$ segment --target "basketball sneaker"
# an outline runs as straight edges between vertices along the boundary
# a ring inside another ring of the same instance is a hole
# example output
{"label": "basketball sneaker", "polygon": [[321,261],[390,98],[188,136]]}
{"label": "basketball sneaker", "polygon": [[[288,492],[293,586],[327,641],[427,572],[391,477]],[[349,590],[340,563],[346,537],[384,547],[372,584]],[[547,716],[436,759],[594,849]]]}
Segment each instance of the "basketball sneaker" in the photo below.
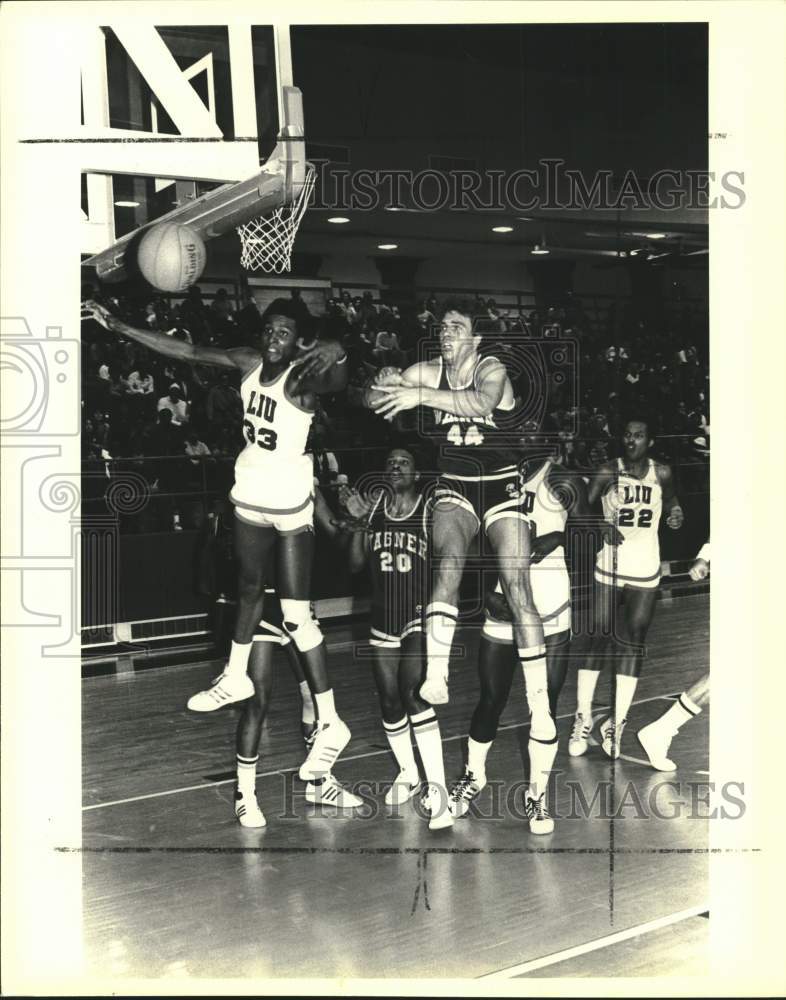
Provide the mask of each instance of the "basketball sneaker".
{"label": "basketball sneaker", "polygon": [[577,713],[575,717],[568,745],[568,751],[570,756],[575,757],[581,756],[585,754],[588,748],[588,739],[593,725],[591,717],[586,719],[581,713]]}
{"label": "basketball sneaker", "polygon": [[249,828],[260,828],[266,826],[266,819],[259,806],[254,792],[245,796],[239,789],[236,789],[234,807],[236,816],[242,826]]}
{"label": "basketball sneaker", "polygon": [[637,737],[653,768],[662,771],[673,771],[677,769],[677,764],[668,757],[668,752],[674,733],[663,725],[663,719],[658,719],[638,731]]}
{"label": "basketball sneaker", "polygon": [[450,809],[449,800],[445,790],[430,785],[428,790],[421,799],[421,804],[424,810],[430,814],[429,830],[437,830],[454,826],[454,817]]}
{"label": "basketball sneaker", "polygon": [[319,783],[309,782],[306,787],[305,798],[308,803],[316,805],[328,805],[343,809],[355,808],[364,804],[363,799],[347,790],[331,772]]}
{"label": "basketball sneaker", "polygon": [[420,695],[423,700],[432,705],[447,704],[449,700],[448,685],[448,670],[446,666],[443,668],[437,668],[427,669],[426,678],[420,688]]}
{"label": "basketball sneaker", "polygon": [[466,766],[464,773],[452,786],[449,793],[449,808],[455,817],[461,817],[465,815],[471,803],[483,789],[487,782],[485,776],[481,778],[475,776]]}
{"label": "basketball sneaker", "polygon": [[351,736],[350,730],[340,718],[336,717],[329,722],[318,724],[312,743],[306,758],[299,770],[299,778],[304,781],[314,781],[327,776],[331,770],[336,760],[349,741]]}
{"label": "basketball sneaker", "polygon": [[554,820],[549,814],[545,802],[545,792],[536,798],[527,792],[525,794],[525,811],[528,819],[530,831],[533,834],[540,835],[552,833],[554,829]]}
{"label": "basketball sneaker", "polygon": [[317,726],[317,722],[306,723],[301,721],[301,732],[307,751],[310,750],[316,736]]}
{"label": "basketball sneaker", "polygon": [[192,711],[199,712],[211,712],[230,704],[248,699],[254,695],[255,691],[253,683],[249,677],[245,674],[237,676],[231,675],[224,671],[213,682],[210,688],[199,692],[191,697],[187,703],[187,708]]}
{"label": "basketball sneaker", "polygon": [[421,787],[421,782],[418,774],[409,772],[401,769],[383,798],[386,806],[398,806],[403,804],[416,795]]}
{"label": "basketball sneaker", "polygon": [[611,758],[616,759],[620,757],[621,751],[621,741],[623,733],[627,720],[623,720],[619,724],[615,724],[612,718],[608,718],[601,725],[599,730],[602,740],[602,750]]}

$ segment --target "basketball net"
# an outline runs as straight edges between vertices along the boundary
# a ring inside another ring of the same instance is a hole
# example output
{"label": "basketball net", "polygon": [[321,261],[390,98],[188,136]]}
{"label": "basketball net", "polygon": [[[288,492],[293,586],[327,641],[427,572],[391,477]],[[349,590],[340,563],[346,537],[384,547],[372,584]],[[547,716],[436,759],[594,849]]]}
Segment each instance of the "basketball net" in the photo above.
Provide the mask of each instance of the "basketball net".
{"label": "basketball net", "polygon": [[300,192],[294,201],[237,227],[242,246],[240,262],[243,268],[252,271],[261,270],[267,273],[279,274],[290,271],[291,255],[296,234],[309,203],[314,189],[316,174],[314,167],[307,163],[304,179]]}

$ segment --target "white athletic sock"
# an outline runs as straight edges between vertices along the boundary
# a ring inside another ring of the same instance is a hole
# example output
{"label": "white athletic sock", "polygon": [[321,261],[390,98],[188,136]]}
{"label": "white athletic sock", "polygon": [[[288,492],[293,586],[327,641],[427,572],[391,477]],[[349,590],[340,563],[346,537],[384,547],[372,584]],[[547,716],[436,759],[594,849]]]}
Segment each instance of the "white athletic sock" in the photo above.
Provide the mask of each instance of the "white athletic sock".
{"label": "white athletic sock", "polygon": [[552,741],[542,741],[531,736],[528,742],[528,750],[530,769],[529,793],[532,797],[537,798],[547,791],[549,778],[555,759],[558,747],[556,735]]}
{"label": "white athletic sock", "polygon": [[256,776],[256,769],[258,761],[258,755],[251,758],[245,758],[238,754],[236,758],[238,789],[244,797],[255,794]]}
{"label": "white athletic sock", "polygon": [[410,717],[410,721],[422,762],[426,778],[430,786],[436,786],[440,795],[446,795],[446,786],[442,744],[439,723],[432,707],[424,711]]}
{"label": "white athletic sock", "polygon": [[427,605],[425,613],[427,675],[431,673],[446,673],[448,668],[451,650],[457,622],[458,610],[456,606],[441,602],[432,602]]}
{"label": "white athletic sock", "polygon": [[333,688],[321,693],[315,693],[314,697],[316,704],[317,715],[320,723],[328,723],[336,719],[337,715],[335,707]]}
{"label": "white athletic sock", "polygon": [[302,700],[302,704],[301,719],[303,723],[308,724],[314,723],[316,719],[315,708],[308,682],[304,680],[299,683],[299,687]]}
{"label": "white athletic sock", "polygon": [[614,717],[616,724],[618,725],[625,721],[632,702],[638,682],[638,677],[622,674],[617,674],[616,679],[616,687]]}
{"label": "white athletic sock", "polygon": [[681,727],[692,718],[701,713],[702,708],[694,703],[684,691],[665,713],[656,720],[656,724],[673,735],[677,733]]}
{"label": "white athletic sock", "polygon": [[485,780],[486,775],[485,766],[487,755],[492,745],[492,741],[484,743],[479,742],[470,737],[468,738],[468,760],[467,765],[468,769],[476,779],[478,778]]}
{"label": "white athletic sock", "polygon": [[600,675],[600,671],[586,669],[581,667],[577,672],[577,713],[582,715],[586,721],[592,719],[592,706],[594,694],[598,679]]}
{"label": "white athletic sock", "polygon": [[246,675],[248,662],[253,644],[252,642],[243,644],[232,641],[230,653],[228,662],[225,668],[225,672],[230,676],[235,677]]}
{"label": "white athletic sock", "polygon": [[395,723],[388,723],[383,720],[383,727],[389,744],[400,770],[412,775],[413,780],[417,778],[418,770],[411,741],[411,733],[409,720],[406,714],[401,720]]}
{"label": "white athletic sock", "polygon": [[525,680],[527,700],[531,715],[531,735],[538,739],[550,741],[556,736],[556,727],[551,714],[548,696],[548,687],[545,644],[527,649],[518,648],[518,654]]}

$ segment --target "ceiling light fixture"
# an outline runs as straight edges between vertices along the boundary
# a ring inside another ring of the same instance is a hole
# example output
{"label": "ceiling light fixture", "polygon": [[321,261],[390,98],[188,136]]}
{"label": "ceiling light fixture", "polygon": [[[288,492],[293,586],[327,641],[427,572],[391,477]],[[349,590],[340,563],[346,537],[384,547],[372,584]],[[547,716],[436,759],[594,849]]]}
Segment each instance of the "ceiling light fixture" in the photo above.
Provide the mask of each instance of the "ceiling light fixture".
{"label": "ceiling light fixture", "polygon": [[662,232],[656,232],[652,233],[648,233],[644,235],[650,239],[661,239],[666,238],[667,234]]}
{"label": "ceiling light fixture", "polygon": [[397,249],[398,245],[394,243],[386,243],[382,244],[378,244],[377,249],[388,251]]}
{"label": "ceiling light fixture", "polygon": [[492,231],[496,233],[508,233],[513,231],[513,227],[509,226],[496,226],[492,227]]}
{"label": "ceiling light fixture", "polygon": [[531,251],[531,254],[540,255],[549,254],[550,251],[544,245],[536,244]]}
{"label": "ceiling light fixture", "polygon": [[328,223],[336,224],[340,224],[349,223],[350,219],[346,217],[340,216],[336,216],[330,217],[327,220]]}
{"label": "ceiling light fixture", "polygon": [[140,207],[140,203],[136,201],[126,200],[118,200],[114,202],[115,206],[125,208],[133,208]]}

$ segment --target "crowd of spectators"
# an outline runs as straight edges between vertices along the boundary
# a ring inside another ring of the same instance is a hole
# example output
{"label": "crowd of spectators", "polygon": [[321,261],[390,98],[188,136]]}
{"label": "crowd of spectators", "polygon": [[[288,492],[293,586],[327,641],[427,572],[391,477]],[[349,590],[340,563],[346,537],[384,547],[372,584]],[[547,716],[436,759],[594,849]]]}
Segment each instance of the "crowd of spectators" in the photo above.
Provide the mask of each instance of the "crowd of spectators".
{"label": "crowd of spectators", "polygon": [[[626,415],[632,411],[647,412],[661,441],[672,438],[668,457],[705,454],[709,437],[709,395],[706,318],[685,308],[647,317],[632,304],[618,317],[613,310],[589,316],[575,295],[544,311],[505,308],[477,295],[472,308],[486,347],[504,356],[520,338],[568,337],[576,344],[576,373],[561,386],[552,386],[543,424],[561,443],[563,463],[587,469],[612,456]],[[232,462],[243,443],[239,378],[227,370],[173,362],[131,341],[111,335],[91,320],[83,322],[83,457],[86,463],[107,468],[131,467],[143,474],[154,492],[169,499],[158,504],[156,526],[184,524],[175,495],[193,488],[194,494],[227,492],[232,480]],[[349,354],[349,385],[346,392],[320,400],[311,438],[316,474],[323,483],[332,483],[365,467],[357,448],[383,448],[394,437],[415,433],[416,415],[403,413],[394,426],[362,413],[364,391],[377,370],[385,366],[404,367],[418,359],[421,341],[434,336],[441,304],[434,295],[408,305],[376,302],[369,291],[354,297],[346,291],[328,301],[325,316],[313,317],[295,288],[291,294],[308,336],[324,336],[340,340]],[[163,297],[112,295],[112,289],[83,288],[83,296],[97,298],[128,323],[192,343],[230,348],[254,343],[262,330],[261,315],[251,296],[236,310],[226,290],[219,290],[208,305],[197,286],[192,286],[180,304],[172,305]],[[524,395],[527,386],[513,384]]]}

